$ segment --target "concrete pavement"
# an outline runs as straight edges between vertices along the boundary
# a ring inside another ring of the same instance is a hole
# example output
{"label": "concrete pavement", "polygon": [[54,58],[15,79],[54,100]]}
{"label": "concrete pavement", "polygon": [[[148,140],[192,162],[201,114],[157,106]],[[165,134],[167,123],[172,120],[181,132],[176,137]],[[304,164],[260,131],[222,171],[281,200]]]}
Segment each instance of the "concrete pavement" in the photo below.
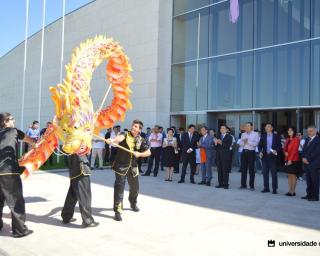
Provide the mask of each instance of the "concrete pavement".
{"label": "concrete pavement", "polygon": [[[60,215],[69,184],[66,172],[39,172],[24,181],[24,193],[26,200],[27,224],[35,233],[22,239],[11,238],[11,220],[7,206],[4,215],[5,226],[0,234],[0,255],[28,256],[33,255],[45,256],[56,255],[154,255],[197,255],[201,256],[212,255],[297,255],[304,254],[310,256],[320,254],[320,247],[281,247],[278,242],[313,241],[320,243],[320,203],[300,199],[305,193],[305,182],[298,181],[297,197],[286,197],[287,188],[286,177],[281,173],[279,180],[279,194],[262,194],[262,177],[259,173],[256,177],[256,191],[238,190],[240,178],[239,172],[231,173],[230,189],[226,190],[217,188],[190,184],[187,179],[185,184],[177,184],[179,178],[176,174],[173,182],[164,182],[164,172],[160,172],[159,177],[140,177],[141,192],[138,199],[141,210],[138,214],[130,210],[127,190],[125,194],[123,222],[114,222],[112,207],[114,174],[108,170],[94,171],[92,176],[93,212],[96,221],[100,222],[99,227],[88,229],[81,228],[81,218],[77,207],[75,216],[78,222],[68,225],[62,225]],[[277,247],[271,248],[267,246],[267,240],[275,240]],[[217,176],[215,171],[214,182],[216,184]]]}

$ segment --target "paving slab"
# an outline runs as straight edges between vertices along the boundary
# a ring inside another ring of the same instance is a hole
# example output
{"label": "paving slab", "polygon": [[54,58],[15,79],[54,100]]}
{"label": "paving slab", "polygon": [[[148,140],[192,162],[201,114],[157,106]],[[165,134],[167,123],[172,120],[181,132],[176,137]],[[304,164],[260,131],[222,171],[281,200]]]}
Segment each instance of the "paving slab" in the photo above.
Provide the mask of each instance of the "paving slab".
{"label": "paving slab", "polygon": [[[77,222],[67,225],[62,225],[60,215],[69,184],[66,170],[51,172],[38,172],[23,182],[27,214],[27,226],[35,232],[28,237],[17,239],[11,238],[11,220],[8,208],[4,210],[4,227],[0,235],[0,255],[20,256],[83,255],[127,255],[131,256],[158,255],[206,256],[217,255],[297,255],[320,256],[320,203],[300,199],[305,193],[305,181],[298,181],[297,197],[283,196],[287,191],[287,180],[284,174],[279,174],[279,195],[261,193],[262,185],[262,175],[256,174],[256,191],[239,190],[240,174],[234,170],[230,175],[230,190],[190,184],[187,179],[185,184],[177,184],[179,177],[175,174],[173,183],[164,181],[164,172],[160,172],[158,177],[140,177],[140,193],[138,201],[141,212],[135,213],[129,209],[128,194],[126,189],[124,205],[123,222],[113,221],[113,191],[114,173],[109,169],[92,171],[92,204],[94,217],[100,224],[97,228],[82,229],[81,224],[81,217],[77,206],[75,215]],[[313,241],[318,242],[316,247],[296,246],[280,246],[279,242],[287,242]],[[275,247],[268,247],[268,240],[275,240]],[[213,182],[216,186],[217,175],[215,171]]]}

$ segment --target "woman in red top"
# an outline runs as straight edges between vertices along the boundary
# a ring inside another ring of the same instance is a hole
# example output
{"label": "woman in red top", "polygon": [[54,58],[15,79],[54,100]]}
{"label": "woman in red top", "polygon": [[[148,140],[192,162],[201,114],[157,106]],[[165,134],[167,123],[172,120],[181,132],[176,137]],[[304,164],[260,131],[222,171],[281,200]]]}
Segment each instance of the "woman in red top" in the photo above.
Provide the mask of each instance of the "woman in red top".
{"label": "woman in red top", "polygon": [[285,195],[290,196],[296,196],[295,192],[297,181],[297,176],[301,175],[302,170],[302,166],[299,155],[299,150],[300,140],[296,135],[296,131],[294,127],[289,127],[287,133],[288,131],[288,137],[286,140],[284,148],[285,159],[286,163],[285,165],[285,169],[288,174],[288,176],[289,192]]}

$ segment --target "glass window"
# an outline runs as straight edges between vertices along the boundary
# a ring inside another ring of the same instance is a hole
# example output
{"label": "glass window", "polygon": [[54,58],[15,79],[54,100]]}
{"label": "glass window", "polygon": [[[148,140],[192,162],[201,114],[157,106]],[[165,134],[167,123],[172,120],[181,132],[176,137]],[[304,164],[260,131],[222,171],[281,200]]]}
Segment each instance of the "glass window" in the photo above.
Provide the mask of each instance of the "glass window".
{"label": "glass window", "polygon": [[213,2],[216,2],[216,0],[212,1],[214,0],[174,0],[174,15],[176,15],[202,7],[207,5]]}
{"label": "glass window", "polygon": [[209,23],[210,21],[209,8],[206,9],[202,10],[200,13],[200,19],[199,23],[200,27],[199,40],[199,58],[209,57],[209,27],[210,27]]}
{"label": "glass window", "polygon": [[198,72],[197,95],[197,110],[207,110],[208,106],[208,60],[203,60],[205,61],[199,61]]}
{"label": "glass window", "polygon": [[175,18],[173,22],[173,63],[181,62],[186,60],[197,59],[198,41],[198,23],[199,19],[198,17],[198,13],[192,13],[186,15]]}
{"label": "glass window", "polygon": [[240,16],[238,22],[234,24],[230,22],[229,17],[229,1],[223,2],[216,5],[210,7],[209,32],[209,55],[213,56],[233,52],[240,51],[253,48],[253,0],[244,0],[239,2],[239,6]]}
{"label": "glass window", "polygon": [[319,37],[320,35],[320,1],[318,0],[312,0],[312,6],[311,10],[312,16],[312,36],[315,37]]}
{"label": "glass window", "polygon": [[272,48],[257,52],[255,58],[255,70],[254,93],[254,107],[267,107],[294,106],[309,105],[309,80],[310,58],[310,49],[308,41],[307,43],[303,43],[274,48]]}
{"label": "glass window", "polygon": [[280,1],[268,0],[262,1],[255,1],[255,47],[260,47],[300,40],[310,38],[310,0],[284,0]]}
{"label": "glass window", "polygon": [[312,42],[312,53],[311,51],[312,56],[311,61],[312,59],[311,66],[311,104],[314,105],[320,105],[320,40],[315,40],[317,41]]}
{"label": "glass window", "polygon": [[197,100],[196,93],[196,62],[192,62],[190,63],[174,65],[172,71],[172,89],[171,104],[171,108],[173,112],[180,111],[191,111],[196,110],[196,98]]}
{"label": "glass window", "polygon": [[245,54],[240,54],[222,58],[211,59],[209,62],[209,70],[208,93],[208,101],[209,109],[235,109],[252,108],[252,87],[253,65],[253,58],[252,53],[247,53]]}

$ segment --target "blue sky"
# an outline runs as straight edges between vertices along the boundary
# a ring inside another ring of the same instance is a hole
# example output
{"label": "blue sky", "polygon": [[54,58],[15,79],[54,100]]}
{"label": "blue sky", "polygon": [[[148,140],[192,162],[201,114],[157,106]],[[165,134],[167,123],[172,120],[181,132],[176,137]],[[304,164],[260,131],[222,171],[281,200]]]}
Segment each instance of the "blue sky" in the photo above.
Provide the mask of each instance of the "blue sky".
{"label": "blue sky", "polygon": [[[2,0],[0,7],[0,57],[2,56],[24,40],[25,36],[25,16],[26,0]],[[28,36],[30,36],[42,28],[43,4],[43,0],[29,0],[29,9]],[[62,12],[63,0],[46,0],[46,4],[45,23],[46,25],[62,17]],[[93,0],[66,0],[66,14],[82,6],[87,3]]]}

